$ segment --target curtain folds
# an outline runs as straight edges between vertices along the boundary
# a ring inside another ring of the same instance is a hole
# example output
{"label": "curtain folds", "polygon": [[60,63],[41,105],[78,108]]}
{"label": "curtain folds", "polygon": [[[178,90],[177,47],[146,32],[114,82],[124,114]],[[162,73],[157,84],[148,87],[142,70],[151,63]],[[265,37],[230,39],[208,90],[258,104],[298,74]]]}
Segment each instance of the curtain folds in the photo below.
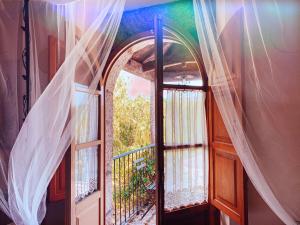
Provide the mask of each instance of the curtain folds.
{"label": "curtain folds", "polygon": [[[205,105],[205,93],[201,91],[166,90],[164,90],[164,114],[165,146],[174,146],[169,150],[165,150],[164,156],[165,166],[165,208],[169,210],[195,204],[200,204],[207,200],[208,196],[208,158]],[[176,149],[176,146],[181,146],[186,145],[192,147],[187,147]],[[194,147],[201,144],[203,146]]]}
{"label": "curtain folds", "polygon": [[[0,208],[18,225],[39,225],[46,214],[45,201],[47,187],[66,150],[75,137],[74,120],[78,117],[70,112],[76,107],[72,101],[75,90],[75,83],[84,84],[92,94],[96,89],[115,37],[122,16],[125,0],[30,0],[31,51],[31,110],[21,127],[23,121],[20,98],[25,90],[20,77],[23,71],[20,58],[23,46],[21,26],[22,22],[22,0],[1,0],[0,5],[0,126]],[[216,1],[216,7],[212,6],[210,1],[200,0],[193,0],[197,27],[201,50],[210,85],[227,129],[237,152],[250,179],[264,200],[283,222],[289,225],[296,225],[300,218],[300,159],[299,155],[300,105],[299,89],[300,79],[300,31],[298,23],[300,19],[300,2],[295,0],[281,1],[232,1],[228,0]],[[190,177],[203,172],[186,167],[190,158],[205,158],[205,152],[201,147],[193,150],[171,150],[165,155],[166,165],[166,193],[175,193],[184,189],[180,180],[173,181],[174,172],[180,169],[184,183],[189,183]],[[54,36],[58,41],[58,54],[61,65],[48,86],[48,36]],[[178,127],[168,128],[171,116],[166,118],[166,129],[174,129],[174,132],[166,133],[165,142],[174,145],[198,142],[198,137],[191,134],[184,136],[177,133]],[[204,183],[203,198],[174,204],[170,202],[170,208],[205,200],[207,196],[205,186],[205,175],[193,181],[188,188],[192,189]],[[87,97],[79,113],[84,113],[95,104],[92,97]],[[169,93],[167,104],[177,101],[178,93]],[[86,123],[84,126],[89,134],[84,138],[93,138],[94,130],[89,130]],[[180,115],[166,106],[166,114]],[[189,121],[185,129],[194,130],[193,125]],[[171,162],[179,161],[171,167]],[[94,168],[88,168],[92,173]],[[90,178],[84,178],[83,183]]]}
{"label": "curtain folds", "polygon": [[[1,177],[0,188],[0,205],[2,210],[13,220],[16,225],[35,225],[40,224],[46,213],[45,200],[47,187],[63,156],[71,142],[75,137],[74,120],[79,117],[75,114],[83,114],[91,108],[95,103],[92,97],[78,99],[76,104],[85,106],[74,114],[72,109],[76,107],[72,101],[75,91],[75,82],[87,86],[91,94],[95,91],[100,81],[103,69],[111,49],[121,18],[125,2],[124,0],[79,0],[75,1],[63,0],[30,0],[31,57],[31,99],[32,107],[16,139],[9,144],[2,145],[7,139],[7,132],[14,132],[10,126],[1,131],[0,140],[2,154],[2,146],[9,154],[9,164],[1,161],[1,172],[7,180]],[[22,1],[15,1],[5,0],[0,2],[1,49],[7,47],[11,48],[16,56],[9,58],[11,64],[17,64],[18,55],[22,53],[17,51],[16,42],[12,37],[23,37],[17,33],[20,29],[17,18],[21,18]],[[61,64],[54,77],[48,85],[48,40],[49,36],[55,37],[57,41],[58,60]],[[9,93],[16,88],[14,83],[7,78],[16,78],[20,73],[10,71],[2,57],[9,57],[1,55],[0,69],[1,92]],[[14,10],[12,4],[19,3],[19,11],[11,15],[7,9]],[[8,104],[4,104],[10,110],[18,112],[15,107]],[[94,131],[90,130],[86,138],[93,138]],[[19,119],[8,119],[7,123],[12,124]],[[94,168],[87,168],[92,174]],[[11,17],[15,14],[19,17]],[[8,35],[9,31],[13,35]],[[84,104],[79,102],[84,100]],[[9,115],[6,111],[4,115]],[[5,43],[10,41],[14,43]],[[85,123],[84,127],[88,129]]]}
{"label": "curtain folds", "polygon": [[226,127],[243,165],[251,181],[263,199],[280,219],[287,225],[296,225],[300,218],[300,177],[298,173],[300,169],[300,159],[299,150],[300,142],[298,137],[300,128],[299,116],[300,108],[299,86],[300,82],[300,68],[299,64],[300,56],[300,31],[298,23],[300,16],[300,1],[237,1],[227,0],[217,1],[215,5],[203,0],[194,0],[195,17],[201,51],[206,69],[208,73],[210,85]]}
{"label": "curtain folds", "polygon": [[0,208],[5,214],[10,215],[10,212],[8,202],[8,164],[10,152],[17,136],[23,119],[23,113],[19,109],[23,106],[19,99],[22,99],[23,92],[21,84],[23,82],[18,76],[24,73],[22,69],[21,57],[22,49],[22,36],[20,36],[21,30],[21,21],[22,1],[0,1],[0,47],[0,125],[1,128],[0,133]]}

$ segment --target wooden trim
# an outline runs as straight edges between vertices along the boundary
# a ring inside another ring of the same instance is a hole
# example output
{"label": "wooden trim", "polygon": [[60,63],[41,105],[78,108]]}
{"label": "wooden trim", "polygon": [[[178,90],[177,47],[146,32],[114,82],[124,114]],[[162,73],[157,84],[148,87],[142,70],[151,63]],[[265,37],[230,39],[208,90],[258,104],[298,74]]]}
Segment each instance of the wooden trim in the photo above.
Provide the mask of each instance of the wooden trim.
{"label": "wooden trim", "polygon": [[[65,197],[65,225],[71,225],[71,207],[72,209],[71,202],[71,174],[70,172],[66,172],[66,191],[67,189]],[[65,156],[66,164],[66,171],[71,171],[71,147],[69,147],[68,151],[67,151]]]}
{"label": "wooden trim", "polygon": [[207,108],[206,112],[208,120],[207,118],[208,137],[209,149],[209,189],[208,197],[209,195],[209,203],[213,202],[212,201],[213,185],[213,166],[212,162],[213,158],[213,153],[211,149],[212,141],[213,137],[212,136],[212,91],[210,86],[209,88],[206,100]]}
{"label": "wooden trim", "polygon": [[183,223],[186,224],[199,224],[208,225],[209,215],[210,206],[207,202],[202,204],[194,205],[170,211],[165,212],[165,224],[180,225]]}
{"label": "wooden trim", "polygon": [[[214,128],[214,123],[220,123],[220,117],[217,121],[215,118],[215,111],[218,110],[217,105],[213,102],[215,101],[211,89],[209,89],[207,103],[208,107],[209,147],[209,155],[210,159],[209,170],[209,202],[214,206],[228,215],[232,219],[241,225],[244,225],[246,222],[244,215],[244,183],[244,171],[242,167],[241,163],[232,144],[230,140],[224,139],[224,141],[218,138],[216,138]],[[230,202],[220,196],[216,191],[217,189],[219,193],[219,191],[223,189],[228,190],[226,186],[224,187],[220,187],[220,183],[217,187],[216,176],[216,171],[223,171],[225,169],[222,167],[218,170],[216,162],[220,162],[218,157],[231,161],[232,169],[233,183],[230,183],[234,189],[233,188],[234,193],[232,193],[233,199],[230,200]],[[211,222],[211,224],[215,224],[215,222]],[[215,211],[213,214],[215,215]]]}
{"label": "wooden trim", "polygon": [[57,57],[58,59],[57,50],[58,43],[57,39],[52,36],[49,36],[48,39],[48,54],[49,52],[48,58],[49,56],[48,63],[49,61],[48,71],[49,81],[51,81],[57,71],[58,67]]}
{"label": "wooden trim", "polygon": [[181,149],[192,148],[196,148],[203,147],[203,144],[198,144],[190,145],[186,144],[188,145],[178,145],[174,146],[176,145],[172,146],[170,145],[162,147],[165,149],[163,150],[176,150]]}
{"label": "wooden trim", "polygon": [[203,90],[201,91],[207,92],[207,87],[205,86],[195,86],[183,85],[163,84],[163,89],[166,90],[193,90],[198,91]]}
{"label": "wooden trim", "polygon": [[101,84],[101,90],[102,94],[100,96],[100,105],[99,103],[100,111],[99,109],[100,115],[100,128],[99,126],[100,131],[100,135],[102,142],[100,146],[100,152],[99,157],[100,155],[99,162],[99,181],[100,189],[102,194],[100,200],[100,224],[105,224],[106,218],[106,212],[105,214],[106,208],[106,187],[105,182],[106,176],[105,178],[106,171],[105,167],[106,163],[105,150],[105,90],[105,86]]}
{"label": "wooden trim", "polygon": [[197,210],[198,212],[201,211],[208,210],[210,206],[207,202],[205,202],[201,204],[197,204],[176,209],[169,211],[165,211],[165,214],[168,215],[173,215],[175,216],[184,214],[188,211],[193,211]]}
{"label": "wooden trim", "polygon": [[[163,30],[167,31],[174,36],[166,35],[163,37],[172,40],[177,42],[175,43],[182,43],[190,52],[195,59],[199,70],[203,79],[203,86],[208,88],[208,77],[206,71],[204,67],[203,59],[201,53],[198,49],[198,43],[196,43],[191,36],[187,35],[182,33],[179,27],[171,20],[165,19],[163,26]],[[103,72],[103,78],[101,82],[104,87],[105,85],[111,70],[113,66],[120,56],[129,49],[133,46],[143,41],[156,39],[154,33],[151,29],[150,31],[140,33],[128,39],[119,45],[110,55],[108,59],[108,63],[105,66]]]}
{"label": "wooden trim", "polygon": [[[242,107],[241,111],[241,116],[242,126],[244,130],[246,126],[246,102],[245,97],[246,99],[245,93],[245,89],[246,85],[245,78],[246,73],[245,64],[245,51],[244,46],[245,40],[245,36],[244,19],[245,19],[244,15],[244,11],[243,10],[239,13],[241,13],[241,21],[240,19],[241,33],[240,51],[241,61],[241,79],[240,83],[241,87],[240,89],[241,99],[241,107]],[[245,170],[243,170],[243,181],[244,189],[243,187],[244,194],[243,192],[244,204],[243,221],[243,225],[248,225],[248,176]]]}
{"label": "wooden trim", "polygon": [[[70,224],[67,225],[75,225],[76,223],[76,214],[75,191],[76,187],[75,186],[75,181],[76,177],[75,172],[75,156],[76,146],[74,138],[71,143],[70,153],[69,158],[69,165],[70,167],[67,173],[69,173],[69,178],[68,182],[70,182],[69,187],[71,188],[67,191],[69,191],[69,197],[68,201],[69,207]],[[75,107],[71,107],[71,115],[74,115],[76,112],[75,113],[76,109]],[[72,105],[73,105],[75,96],[72,96],[71,106]],[[72,124],[71,126],[73,130],[74,128],[74,124]]]}
{"label": "wooden trim", "polygon": [[222,151],[225,152],[229,153],[230,154],[236,154],[236,152],[232,144],[225,143],[221,142],[213,142],[212,144],[211,142],[211,147],[215,149],[222,148]]}
{"label": "wooden trim", "polygon": [[[154,32],[152,30],[145,32],[141,33],[129,39],[122,43],[116,48],[112,52],[109,56],[107,63],[104,68],[102,78],[100,83],[102,92],[101,99],[102,99],[101,106],[101,139],[103,142],[101,146],[101,150],[102,162],[105,161],[105,104],[105,86],[111,71],[111,70],[118,59],[121,55],[133,46],[143,41],[156,39],[155,38]],[[208,88],[208,78],[205,70],[201,53],[196,46],[199,45],[193,41],[191,36],[187,38],[187,34],[183,35],[180,31],[180,28],[177,28],[175,23],[171,21],[167,21],[164,25],[167,31],[173,35],[175,34],[175,38],[171,36],[164,36],[171,40],[179,41],[185,45],[191,53],[195,59],[197,63],[198,67],[203,79],[204,87]],[[103,198],[101,209],[101,224],[105,224],[105,198]],[[160,217],[156,222],[157,225],[161,225],[163,221],[163,206],[161,214],[157,213],[157,218]],[[158,204],[164,204],[164,194],[160,193],[162,201],[157,201]],[[104,189],[103,193],[105,193],[105,176],[100,180],[104,183],[102,185]],[[101,167],[101,174],[105,175],[105,169],[104,164],[102,169]],[[157,189],[163,190],[163,186]],[[163,80],[161,80],[161,84],[163,84]],[[164,179],[161,176],[160,180]],[[162,105],[160,110],[163,109]],[[162,86],[159,88],[163,89]],[[163,143],[160,145],[163,146]],[[160,63],[163,64],[163,62]],[[196,88],[199,89],[199,87]],[[157,98],[157,92],[156,95]]]}
{"label": "wooden trim", "polygon": [[121,55],[133,46],[141,42],[149,40],[154,40],[155,36],[153,31],[146,31],[148,32],[143,32],[138,34],[131,38],[130,38],[123,43],[121,44],[110,54],[106,64],[103,71],[103,75],[102,79],[101,84],[102,85],[105,87],[108,77],[110,74],[111,70]]}
{"label": "wooden trim", "polygon": [[60,201],[65,199],[65,189],[66,191],[65,174],[66,168],[65,157],[60,164],[54,175],[51,180],[48,187],[48,200],[51,202],[55,202]]}
{"label": "wooden trim", "polygon": [[[197,63],[198,68],[201,73],[201,77],[203,78],[203,86],[208,87],[208,78],[204,65],[201,51],[199,51],[200,47],[198,44],[199,43],[195,43],[192,38],[186,38],[187,34],[185,33],[184,35],[181,31],[180,28],[176,26],[177,25],[173,23],[171,19],[165,18],[164,26],[164,30],[170,33],[174,36],[176,37],[176,39],[183,43],[184,43],[185,47],[187,47],[190,52],[195,59]],[[193,46],[198,46],[198,49],[194,49],[196,48]]]}
{"label": "wooden trim", "polygon": [[102,144],[102,141],[100,140],[95,140],[97,141],[92,141],[83,143],[77,144],[74,143],[75,147],[76,152],[77,151],[81,149],[92,147],[94,147]]}
{"label": "wooden trim", "polygon": [[164,225],[164,165],[163,142],[163,85],[162,87],[163,81],[163,25],[161,17],[156,17],[154,22],[155,34],[155,74],[156,72],[155,81],[155,116],[156,114],[155,121],[155,125],[156,157],[156,187],[157,185],[156,192],[156,225]]}
{"label": "wooden trim", "polygon": [[217,208],[210,204],[209,211],[209,225],[220,225],[220,212]]}
{"label": "wooden trim", "polygon": [[84,199],[83,201],[80,201],[76,204],[75,209],[76,212],[81,212],[85,210],[85,209],[89,207],[89,205],[94,203],[94,202],[99,200],[100,196],[102,195],[101,191],[95,191],[95,192],[91,194],[85,198]]}
{"label": "wooden trim", "polygon": [[[48,191],[48,200],[51,202],[55,202],[60,201],[65,199],[66,186],[65,179],[65,170],[66,172],[65,158],[63,158],[63,159],[55,173],[52,178],[49,184]],[[57,71],[59,66],[58,63],[58,41],[55,37],[51,36],[48,36],[48,78],[49,82],[52,80],[55,75]]]}

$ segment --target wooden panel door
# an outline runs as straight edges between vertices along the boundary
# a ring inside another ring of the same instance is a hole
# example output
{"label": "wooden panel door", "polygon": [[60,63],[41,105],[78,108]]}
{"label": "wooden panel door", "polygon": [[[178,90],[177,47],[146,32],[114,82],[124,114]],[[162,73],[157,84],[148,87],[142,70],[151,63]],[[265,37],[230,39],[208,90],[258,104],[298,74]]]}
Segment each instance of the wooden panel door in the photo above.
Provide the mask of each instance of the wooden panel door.
{"label": "wooden panel door", "polygon": [[[73,98],[72,114],[76,112],[76,118],[74,123],[75,131],[75,138],[72,142],[71,147],[71,151],[69,152],[67,161],[68,165],[67,170],[69,174],[67,179],[68,185],[68,191],[67,212],[69,219],[67,219],[67,225],[99,225],[103,219],[103,215],[101,209],[104,210],[104,182],[100,180],[104,177],[103,171],[104,159],[102,150],[101,152],[102,141],[100,137],[100,105],[101,91],[90,92],[87,85],[75,83],[75,92]],[[93,129],[93,135],[87,135],[81,130],[89,130],[90,133]],[[99,175],[101,171],[103,175]]]}
{"label": "wooden panel door", "polygon": [[209,90],[208,97],[208,107],[209,135],[210,157],[210,203],[223,212],[240,225],[245,225],[247,222],[245,211],[245,183],[246,175],[229,136],[214,98],[211,90]]}
{"label": "wooden panel door", "polygon": [[[65,198],[65,192],[66,188],[65,181],[65,173],[66,175],[65,166],[65,162],[66,164],[65,157],[64,157],[61,163],[53,177],[49,185],[48,194],[48,199],[50,202],[54,202],[62,200],[66,199]],[[58,45],[57,40],[54,36],[49,36],[48,41],[48,47],[49,51],[48,60],[49,65],[48,70],[48,74],[49,80],[50,82],[53,78],[61,63],[58,60]]]}
{"label": "wooden panel door", "polygon": [[[206,78],[201,76],[200,59],[197,58],[197,54],[187,40],[163,22],[160,16],[156,16],[154,25],[155,37],[155,122],[156,164],[156,225],[183,224],[187,225],[202,224],[207,224],[208,212],[209,206],[205,197],[196,203],[191,201],[187,203],[182,199],[177,197],[185,195],[185,199],[195,199],[199,196],[195,196],[189,195],[195,191],[188,181],[190,179],[196,182],[199,178],[205,180],[206,174],[206,151],[203,147],[204,145],[198,135],[203,131],[195,128],[201,128],[201,124],[205,122],[205,115],[200,113],[199,108],[201,103],[197,99],[205,96],[207,85]],[[180,51],[168,55],[168,50],[174,41],[180,47]],[[194,72],[192,81],[186,82],[185,75]],[[207,186],[204,180],[202,184],[198,183],[197,188],[202,188],[206,190]],[[193,173],[193,171],[204,171],[201,178],[197,172]],[[200,153],[201,152],[203,158],[191,155]],[[186,64],[192,64],[196,67],[189,68]],[[180,163],[180,169],[175,169],[177,163]],[[184,192],[182,187],[189,185]],[[170,204],[170,199],[177,203]],[[173,66],[184,65],[182,68]],[[195,102],[199,102],[192,107],[191,107]],[[190,96],[184,100],[184,96]],[[165,113],[170,111],[172,115]],[[172,121],[167,119],[172,117]],[[170,177],[178,176],[172,179]]]}

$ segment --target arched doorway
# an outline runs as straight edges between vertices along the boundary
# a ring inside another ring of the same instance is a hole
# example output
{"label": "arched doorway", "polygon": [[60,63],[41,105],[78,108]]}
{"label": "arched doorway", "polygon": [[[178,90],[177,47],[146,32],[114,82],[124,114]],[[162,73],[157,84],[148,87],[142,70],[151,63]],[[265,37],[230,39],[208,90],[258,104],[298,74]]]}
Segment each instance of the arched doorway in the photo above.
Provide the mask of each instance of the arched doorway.
{"label": "arched doorway", "polygon": [[[128,222],[126,212],[122,208],[117,212],[113,199],[114,198],[113,177],[113,130],[112,126],[113,120],[113,93],[115,85],[121,70],[125,70],[152,81],[153,90],[151,100],[151,131],[153,143],[154,143],[155,124],[154,95],[154,81],[156,60],[155,55],[155,37],[154,32],[151,31],[139,34],[121,45],[111,56],[105,71],[104,78],[102,85],[104,92],[104,97],[102,100],[105,106],[102,115],[104,115],[102,129],[102,135],[104,136],[105,142],[103,151],[105,151],[105,186],[106,195],[105,210],[106,224],[112,224]],[[163,52],[166,61],[165,70],[165,83],[172,85],[182,85],[191,86],[196,85],[207,88],[207,78],[201,62],[201,56],[195,49],[195,45],[185,37],[168,26],[166,26],[163,47]],[[116,215],[117,213],[124,215]]]}

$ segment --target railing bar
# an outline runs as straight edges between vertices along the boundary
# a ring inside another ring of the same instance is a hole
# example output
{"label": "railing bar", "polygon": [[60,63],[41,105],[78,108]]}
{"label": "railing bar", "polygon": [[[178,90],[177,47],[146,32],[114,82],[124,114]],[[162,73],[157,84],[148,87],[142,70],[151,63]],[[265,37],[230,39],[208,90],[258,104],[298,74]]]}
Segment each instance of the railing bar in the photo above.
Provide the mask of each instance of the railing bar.
{"label": "railing bar", "polygon": [[[136,188],[135,186],[136,194],[136,207],[137,207],[136,209],[137,213],[139,209],[138,202],[139,197],[138,192],[138,180],[137,178]],[[137,160],[138,155],[138,151],[135,155],[135,160]]]}
{"label": "railing bar", "polygon": [[119,158],[121,158],[130,154],[132,154],[148,148],[155,146],[154,144],[150,144],[152,145],[145,146],[141,148],[135,149],[121,154],[113,157],[113,160],[115,160]]}
{"label": "railing bar", "polygon": [[[130,182],[129,172],[130,170],[129,163],[130,165],[130,161],[129,158],[130,160],[130,155],[128,155],[127,160],[128,171],[127,172],[127,186],[129,186]],[[131,214],[130,213],[130,201],[131,197],[129,194],[129,203],[128,201],[129,205],[129,218]],[[130,189],[129,190],[130,192]]]}
{"label": "railing bar", "polygon": [[[123,184],[124,188],[123,186],[124,194],[125,208],[125,222],[127,221],[127,217],[126,204],[127,199],[126,199],[125,195],[126,189],[125,190],[126,186],[126,181],[125,177],[126,179],[125,173],[126,175],[126,168],[125,164],[126,158],[124,158],[123,161],[123,167],[124,171],[123,178]],[[128,157],[127,155],[126,157]]]}
{"label": "railing bar", "polygon": [[117,204],[116,197],[117,199],[116,192],[116,163],[114,160],[114,196],[115,194],[114,198],[115,210],[115,224],[117,224]]}
{"label": "railing bar", "polygon": [[[139,195],[138,200],[138,208],[140,211],[140,200],[141,196],[140,187],[140,179],[138,179],[138,197]],[[139,158],[141,158],[140,153],[142,152],[140,151],[137,153]]]}
{"label": "railing bar", "polygon": [[[135,187],[133,183],[133,215],[135,212],[134,207],[135,193],[135,191],[134,193]],[[134,162],[133,158],[134,156],[132,153],[131,157],[132,155],[131,160],[132,161],[131,164],[133,168],[133,160]],[[133,169],[131,172],[131,177],[133,174]]]}
{"label": "railing bar", "polygon": [[[139,182],[137,178],[137,181],[136,186],[137,184],[136,190],[136,194],[137,198],[136,198],[137,212],[139,211],[139,203],[138,205],[139,199],[139,191],[138,193]],[[136,154],[136,160],[138,157],[138,151]]]}
{"label": "railing bar", "polygon": [[118,167],[119,173],[119,182],[118,180],[119,184],[119,194],[120,198],[119,196],[120,202],[120,208],[119,206],[120,210],[120,224],[122,224],[122,200],[121,196],[122,198],[121,193],[121,186],[120,182],[121,178],[120,179],[121,173],[120,167],[121,169],[120,163],[120,159],[118,159],[119,163],[119,169]]}
{"label": "railing bar", "polygon": [[[114,203],[115,207],[115,213],[114,217],[115,221],[115,224],[126,224],[129,219],[136,214],[139,214],[142,208],[144,203],[146,204],[146,199],[143,198],[143,178],[146,173],[146,168],[141,168],[142,170],[136,169],[135,162],[139,159],[143,158],[145,160],[155,160],[155,145],[150,145],[139,149],[139,151],[134,151],[129,154],[127,154],[121,158],[117,158],[118,162],[114,158],[114,169],[113,174],[114,178],[114,185],[113,187],[115,195]],[[137,175],[136,180],[132,183],[130,179]],[[125,194],[128,187],[128,196]],[[130,188],[129,184],[134,185]],[[116,214],[119,210],[119,215]],[[129,163],[131,159],[131,164]],[[115,171],[118,169],[120,171]],[[120,205],[118,208],[118,203]],[[119,221],[117,220],[119,216]],[[118,174],[118,177],[115,175]]]}

